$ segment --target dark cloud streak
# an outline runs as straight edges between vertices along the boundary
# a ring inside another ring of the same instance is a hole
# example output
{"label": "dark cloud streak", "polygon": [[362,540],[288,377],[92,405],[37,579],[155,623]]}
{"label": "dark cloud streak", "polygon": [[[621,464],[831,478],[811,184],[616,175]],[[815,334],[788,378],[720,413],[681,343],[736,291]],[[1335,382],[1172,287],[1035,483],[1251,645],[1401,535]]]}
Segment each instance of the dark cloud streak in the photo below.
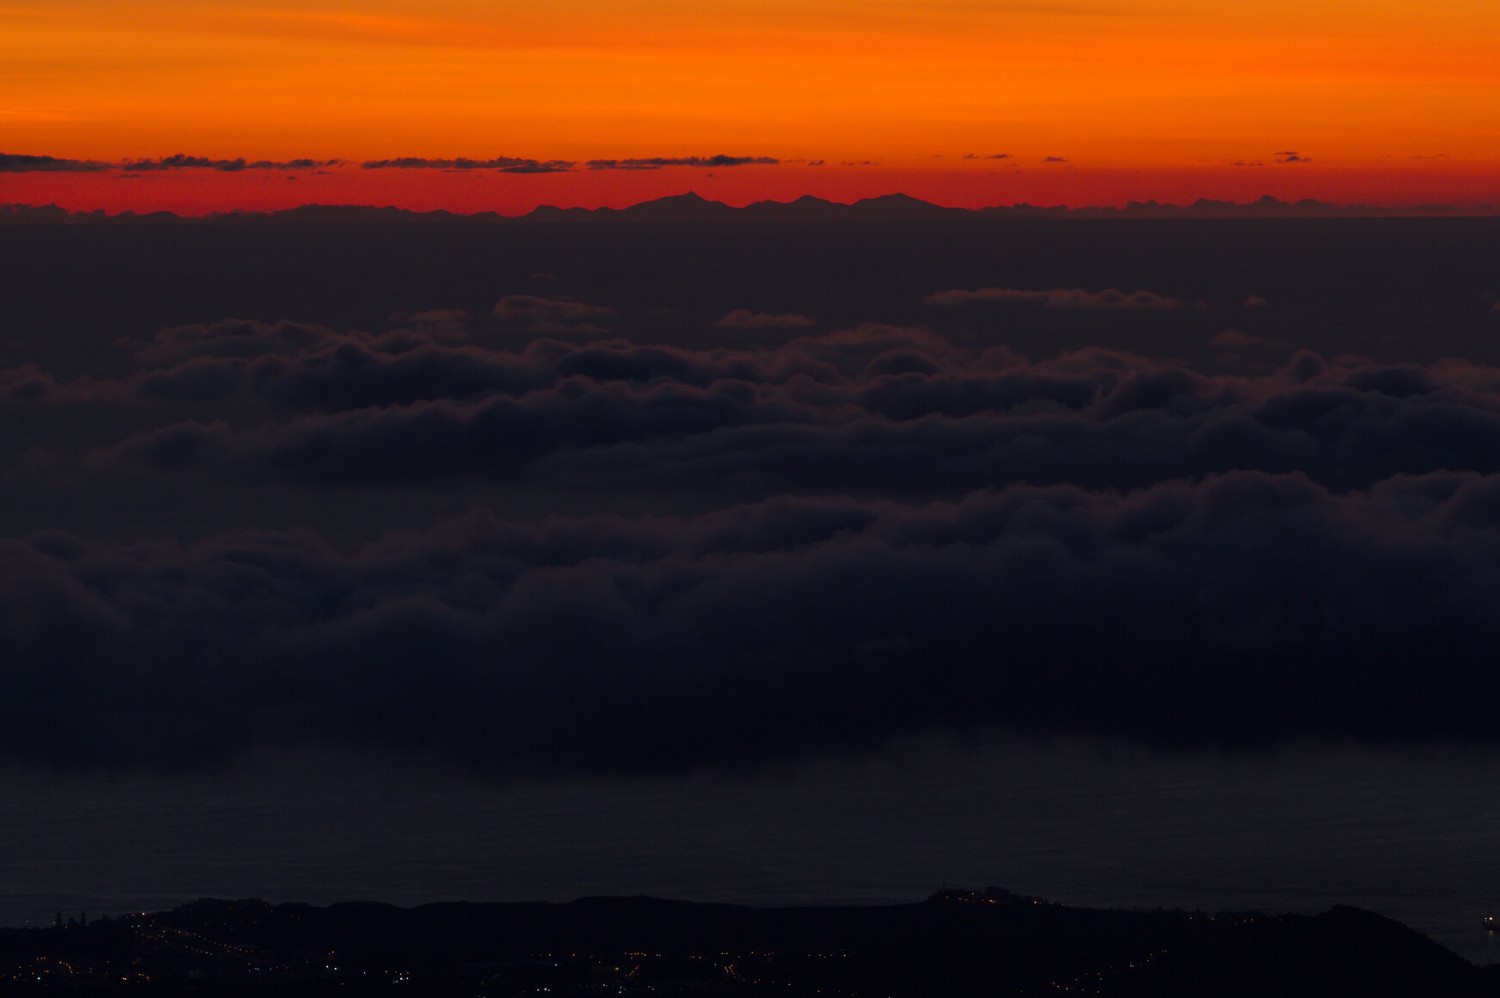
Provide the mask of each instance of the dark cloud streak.
{"label": "dark cloud streak", "polygon": [[68,159],[42,155],[33,155],[6,153],[0,153],[0,173],[41,172],[101,172],[112,168],[110,164],[89,160]]}
{"label": "dark cloud streak", "polygon": [[245,158],[217,159],[180,154],[154,159],[127,160],[118,164],[118,169],[131,173],[186,169],[206,169],[224,172],[238,172],[246,170],[279,170],[284,171],[317,169],[340,165],[343,161],[335,159],[323,160],[304,158],[281,161],[257,160],[248,162]]}
{"label": "dark cloud streak", "polygon": [[1072,289],[1032,290],[990,287],[973,290],[955,289],[935,293],[924,299],[927,304],[949,307],[982,302],[1011,302],[1039,304],[1049,308],[1128,309],[1150,308],[1156,309],[1181,307],[1184,303],[1179,299],[1161,295],[1143,289],[1127,293],[1114,288],[1109,288],[1096,292],[1076,288]]}
{"label": "dark cloud streak", "polygon": [[589,160],[586,165],[590,170],[651,170],[674,167],[710,168],[755,165],[779,165],[780,160],[772,157],[758,156],[733,156],[720,154],[706,157],[695,156],[683,157],[661,157]]}
{"label": "dark cloud streak", "polygon": [[571,161],[555,160],[542,160],[513,157],[502,157],[480,160],[466,158],[438,159],[411,157],[366,161],[360,164],[363,170],[390,169],[430,169],[454,171],[490,171],[513,174],[537,174],[567,172],[573,169],[575,163]]}

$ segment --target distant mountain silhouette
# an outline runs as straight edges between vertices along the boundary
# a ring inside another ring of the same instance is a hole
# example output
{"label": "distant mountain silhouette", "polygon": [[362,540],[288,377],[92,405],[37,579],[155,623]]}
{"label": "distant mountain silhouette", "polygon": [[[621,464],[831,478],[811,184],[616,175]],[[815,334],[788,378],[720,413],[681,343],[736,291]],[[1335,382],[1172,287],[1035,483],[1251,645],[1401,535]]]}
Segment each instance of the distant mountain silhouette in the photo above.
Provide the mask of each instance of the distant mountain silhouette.
{"label": "distant mountain silhouette", "polygon": [[724,203],[705,199],[694,192],[681,194],[640,203],[617,212],[620,218],[633,221],[654,221],[691,222],[729,220],[738,214],[737,210]]}
{"label": "distant mountain silhouette", "polygon": [[33,225],[38,224],[82,224],[119,222],[132,223],[167,223],[185,221],[183,217],[167,211],[160,211],[142,214],[131,211],[110,215],[101,210],[82,212],[73,212],[56,205],[0,204],[0,225],[9,224]]}
{"label": "distant mountain silhouette", "polygon": [[[1121,207],[1092,207],[1040,206],[1023,203],[974,209],[944,207],[897,192],[844,204],[806,195],[789,202],[763,200],[738,208],[688,192],[617,208],[593,208],[540,206],[521,216],[502,216],[494,212],[459,214],[445,210],[417,211],[388,206],[310,204],[277,211],[233,211],[205,216],[211,221],[337,224],[358,223],[498,223],[662,222],[681,223],[735,222],[814,223],[850,221],[920,221],[1021,218],[1156,219],[1223,218],[1304,218],[1484,215],[1500,214],[1500,205],[1465,210],[1437,204],[1395,209],[1363,205],[1338,205],[1313,199],[1285,202],[1267,194],[1248,204],[1201,198],[1186,206],[1154,201],[1132,201]],[[54,205],[39,205],[0,205],[0,224],[168,223],[198,221],[168,212],[106,214],[102,211],[71,212]]]}
{"label": "distant mountain silhouette", "polygon": [[738,221],[778,222],[826,222],[860,220],[898,220],[939,218],[969,215],[967,210],[945,208],[901,194],[894,194],[843,204],[805,195],[790,202],[758,201],[739,209],[689,192],[641,203],[624,209],[604,208],[595,209],[540,207],[521,217],[528,221],[617,221],[685,222]]}
{"label": "distant mountain silhouette", "polygon": [[859,200],[849,207],[857,217],[875,220],[921,220],[970,214],[967,210],[942,207],[901,193],[894,193],[877,197]]}
{"label": "distant mountain silhouette", "polygon": [[830,201],[810,195],[804,195],[790,202],[781,202],[766,200],[755,202],[739,210],[745,218],[770,221],[824,222],[847,220],[851,205]]}

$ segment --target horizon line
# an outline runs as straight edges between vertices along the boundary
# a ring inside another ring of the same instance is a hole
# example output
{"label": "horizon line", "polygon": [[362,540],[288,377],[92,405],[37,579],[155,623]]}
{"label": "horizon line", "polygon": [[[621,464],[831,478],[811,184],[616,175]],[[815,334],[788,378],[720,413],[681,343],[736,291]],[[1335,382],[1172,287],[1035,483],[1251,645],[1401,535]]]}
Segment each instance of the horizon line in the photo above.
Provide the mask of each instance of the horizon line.
{"label": "horizon line", "polygon": [[1013,214],[1026,217],[1159,218],[1370,217],[1409,217],[1480,218],[1500,216],[1500,204],[1463,205],[1439,203],[1396,205],[1351,202],[1343,203],[1308,197],[1288,202],[1268,193],[1245,203],[1201,196],[1185,204],[1154,199],[1130,199],[1122,205],[1035,204],[1027,201],[971,207],[941,204],[896,191],[849,201],[837,201],[806,193],[790,200],[759,199],[740,205],[707,198],[688,188],[680,193],[638,201],[624,207],[541,204],[521,214],[505,214],[492,210],[468,212],[445,208],[421,209],[369,202],[308,202],[285,208],[232,208],[195,214],[166,209],[144,210],[125,209],[112,213],[103,208],[84,209],[66,208],[56,203],[0,202],[0,224],[127,221],[144,219],[194,221],[270,219],[312,211],[375,212],[423,218],[443,217],[455,220],[562,221],[550,216],[613,218],[651,208],[689,205],[703,211],[751,212],[804,207],[819,209],[877,209],[894,206],[917,212],[943,212],[953,217]]}

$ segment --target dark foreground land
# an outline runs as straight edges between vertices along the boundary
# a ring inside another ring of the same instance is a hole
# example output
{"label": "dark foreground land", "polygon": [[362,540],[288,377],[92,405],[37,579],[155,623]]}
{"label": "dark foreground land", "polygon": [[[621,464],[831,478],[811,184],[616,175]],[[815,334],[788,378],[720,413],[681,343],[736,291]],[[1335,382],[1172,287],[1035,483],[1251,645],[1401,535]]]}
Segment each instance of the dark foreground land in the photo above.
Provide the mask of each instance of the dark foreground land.
{"label": "dark foreground land", "polygon": [[377,903],[345,903],[326,908],[248,900],[203,900],[161,913],[59,923],[55,928],[0,930],[0,994],[265,995],[390,994],[513,996],[528,995],[702,995],[951,996],[973,995],[1242,996],[1500,995],[1500,966],[1476,967],[1397,922],[1342,905],[1315,916],[1070,909],[991,888],[983,892],[948,891],[915,905],[765,909],[640,898],[590,898],[566,904],[435,904],[407,910]]}

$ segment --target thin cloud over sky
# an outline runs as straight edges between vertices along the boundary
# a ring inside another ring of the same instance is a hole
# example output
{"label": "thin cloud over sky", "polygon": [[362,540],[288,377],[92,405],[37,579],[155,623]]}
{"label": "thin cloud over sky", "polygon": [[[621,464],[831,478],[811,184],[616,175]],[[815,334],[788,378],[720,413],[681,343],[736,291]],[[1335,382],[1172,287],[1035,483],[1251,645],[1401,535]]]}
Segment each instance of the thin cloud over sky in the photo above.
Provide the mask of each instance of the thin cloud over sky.
{"label": "thin cloud over sky", "polygon": [[[339,167],[347,163],[342,159],[249,160],[243,157],[229,159],[177,154],[156,158],[141,158],[110,162],[61,158],[43,155],[0,153],[0,172],[89,172],[120,171],[126,173],[156,172],[189,169],[201,169],[229,172],[252,170],[306,170]],[[570,160],[502,156],[489,158],[455,158],[399,157],[361,161],[359,165],[362,170],[391,170],[489,171],[512,174],[538,174],[571,172],[577,164]],[[720,155],[707,156],[592,159],[585,164],[589,170],[616,170],[639,171],[678,167],[699,168],[780,165],[781,159],[765,156]]]}
{"label": "thin cloud over sky", "polygon": [[613,310],[607,306],[595,305],[570,299],[549,298],[530,295],[508,295],[497,302],[493,310],[494,317],[502,319],[534,318],[558,321],[576,321],[599,318],[610,315]]}
{"label": "thin cloud over sky", "polygon": [[1243,332],[1236,329],[1225,329],[1213,337],[1210,342],[1216,346],[1233,347],[1257,346],[1266,344],[1266,340]]}
{"label": "thin cloud over sky", "polygon": [[270,160],[220,159],[179,154],[157,158],[137,159],[109,162],[57,158],[49,156],[0,153],[0,172],[78,172],[95,173],[116,170],[130,173],[153,172],[188,169],[204,169],[225,172],[239,172],[247,170],[280,170],[287,171],[317,169],[341,166],[344,160],[303,158],[277,161]]}
{"label": "thin cloud over sky", "polygon": [[99,172],[115,168],[110,164],[89,160],[68,159],[42,155],[33,155],[6,153],[0,153],[0,172]]}
{"label": "thin cloud over sky", "polygon": [[[65,159],[48,156],[0,153],[0,172],[101,172],[115,170],[132,173],[203,169],[230,173],[251,170],[275,170],[290,171],[335,168],[346,164],[347,160],[303,158],[284,160],[249,160],[243,157],[228,159],[178,154],[163,157],[130,159],[113,162]],[[563,160],[543,160],[515,157],[498,157],[484,160],[464,158],[438,159],[415,157],[363,161],[360,165],[365,170],[392,169],[485,170],[516,174],[565,172],[571,170],[575,163]]]}
{"label": "thin cloud over sky", "polygon": [[937,292],[923,300],[928,304],[946,307],[952,307],[981,302],[1012,302],[1038,304],[1048,308],[1114,309],[1166,309],[1182,307],[1184,303],[1179,299],[1160,295],[1144,290],[1125,292],[1112,288],[1095,292],[1082,289],[1033,290],[991,287],[971,290],[955,289]]}
{"label": "thin cloud over sky", "polygon": [[117,165],[124,172],[143,172],[186,169],[208,169],[225,172],[237,172],[245,170],[298,170],[315,169],[341,165],[343,161],[338,159],[320,160],[305,158],[281,161],[260,160],[248,161],[244,158],[226,159],[217,159],[180,154],[154,159],[127,160]]}
{"label": "thin cloud over sky", "polygon": [[673,167],[709,168],[754,165],[778,165],[781,161],[775,157],[757,156],[732,156],[723,154],[706,157],[695,156],[683,157],[661,157],[614,159],[591,159],[586,164],[590,170],[652,170]]}
{"label": "thin cloud over sky", "polygon": [[482,160],[464,158],[444,159],[433,159],[414,157],[403,157],[394,159],[372,160],[361,163],[361,168],[366,170],[389,169],[485,170],[492,170],[497,172],[523,174],[566,172],[573,169],[575,162],[562,160],[542,160],[513,157],[499,157]]}
{"label": "thin cloud over sky", "polygon": [[815,325],[814,319],[798,314],[781,314],[759,313],[746,309],[737,309],[728,313],[715,322],[715,326],[722,328],[739,328],[743,329],[764,328],[801,328]]}
{"label": "thin cloud over sky", "polygon": [[[244,157],[224,159],[178,154],[157,158],[132,159],[109,163],[90,160],[64,159],[50,156],[0,153],[0,172],[96,172],[115,170],[132,173],[188,169],[207,169],[225,172],[238,172],[246,170],[302,170],[342,166],[347,161],[340,159],[248,160]],[[482,170],[520,174],[569,172],[576,166],[575,161],[502,156],[487,159],[406,157],[362,161],[359,166],[365,170],[398,169],[427,169],[453,171]],[[652,170],[675,167],[709,168],[781,164],[777,157],[720,155],[707,156],[592,159],[585,164],[589,170]]]}

